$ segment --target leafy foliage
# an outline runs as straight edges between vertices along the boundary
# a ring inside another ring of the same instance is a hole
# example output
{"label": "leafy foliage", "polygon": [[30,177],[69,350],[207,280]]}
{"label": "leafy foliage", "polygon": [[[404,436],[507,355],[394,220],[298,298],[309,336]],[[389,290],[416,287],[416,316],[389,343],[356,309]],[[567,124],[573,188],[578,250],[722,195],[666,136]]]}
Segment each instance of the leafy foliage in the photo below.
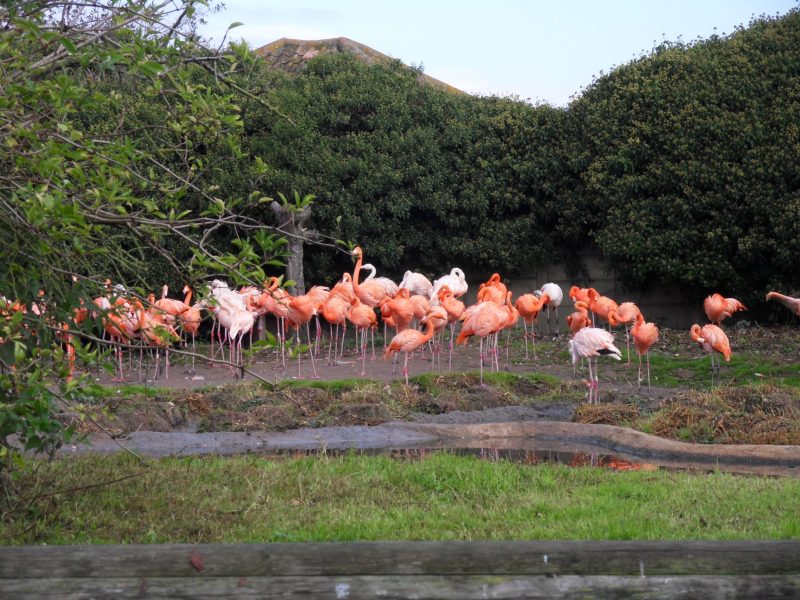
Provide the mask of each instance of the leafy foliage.
{"label": "leafy foliage", "polygon": [[[449,93],[418,83],[418,73],[398,63],[365,66],[347,54],[316,57],[299,76],[285,81],[273,92],[275,100],[297,125],[278,120],[251,124],[248,147],[272,166],[264,182],[271,189],[321,189],[313,217],[315,227],[361,243],[370,259],[397,276],[410,265],[434,273],[455,263],[473,270],[502,269],[513,272],[548,255],[547,239],[538,244],[532,234],[550,219],[554,189],[547,179],[547,167],[557,161],[555,151],[529,157],[529,140],[552,141],[561,111],[547,107],[534,109],[519,102],[499,100],[490,101]],[[347,268],[348,262],[333,263],[330,255],[311,248],[309,265],[319,278],[330,278],[331,270]]]}
{"label": "leafy foliage", "polygon": [[[5,150],[0,157],[0,279],[5,297],[0,308],[0,441],[3,457],[10,459],[18,449],[53,451],[64,431],[54,417],[57,403],[70,403],[79,389],[92,393],[86,382],[63,382],[68,365],[61,344],[71,340],[86,360],[97,359],[78,342],[91,328],[91,318],[78,328],[73,310],[101,293],[104,278],[141,284],[140,295],[153,284],[152,255],[160,256],[160,264],[196,282],[209,273],[233,272],[238,280],[262,281],[264,264],[281,256],[282,239],[243,212],[264,198],[254,186],[239,195],[223,195],[213,181],[232,164],[241,172],[258,173],[264,165],[241,152],[242,124],[238,99],[256,97],[230,79],[253,57],[242,51],[217,56],[195,44],[198,1],[163,3],[141,0],[70,3],[50,0],[36,3],[12,3],[0,8],[0,52],[3,58],[0,74],[0,142]],[[253,243],[246,237],[256,231]]]}
{"label": "leafy foliage", "polygon": [[800,13],[796,10],[779,19],[761,19],[725,38],[716,36],[692,45],[663,43],[650,55],[598,79],[571,108],[571,117],[580,127],[586,155],[577,158],[583,196],[571,209],[594,215],[587,228],[611,265],[633,285],[678,282],[702,296],[710,289],[730,290],[749,299],[763,299],[763,291],[771,287],[785,288],[800,285],[795,264],[800,245],[800,177],[794,165],[800,164]]}

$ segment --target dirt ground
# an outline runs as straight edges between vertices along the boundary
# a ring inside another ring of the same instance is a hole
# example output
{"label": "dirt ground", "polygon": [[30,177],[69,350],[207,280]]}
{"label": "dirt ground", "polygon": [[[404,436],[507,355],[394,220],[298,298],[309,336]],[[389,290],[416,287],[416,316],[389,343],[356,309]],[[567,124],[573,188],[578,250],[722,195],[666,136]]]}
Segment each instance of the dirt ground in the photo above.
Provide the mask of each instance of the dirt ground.
{"label": "dirt ground", "polygon": [[[153,357],[146,358],[141,375],[135,364],[130,369],[126,369],[123,384],[141,384],[165,389],[189,390],[229,384],[238,382],[263,380],[275,384],[287,381],[330,381],[346,379],[357,379],[386,382],[402,380],[404,355],[397,355],[395,364],[392,359],[383,360],[383,343],[380,337],[375,339],[374,354],[370,346],[362,368],[362,357],[350,344],[336,364],[328,360],[327,337],[323,337],[318,355],[313,365],[308,352],[302,353],[299,358],[285,354],[283,358],[278,350],[260,351],[247,361],[244,373],[228,365],[210,362],[198,356],[191,367],[191,357],[172,354],[169,376],[165,377],[162,368],[157,379],[153,378],[155,366]],[[530,345],[527,359],[521,333],[515,333],[510,349],[506,351],[506,342],[502,341],[498,356],[500,371],[520,374],[536,372],[553,375],[565,380],[580,380],[585,373],[583,368],[576,376],[567,353],[568,334],[564,333],[538,337],[536,357]],[[480,369],[478,340],[473,338],[467,346],[455,346],[451,357],[446,341],[433,362],[430,349],[413,353],[408,362],[409,377],[430,373],[447,374],[467,372],[478,373]],[[636,356],[634,352],[630,366],[622,361],[624,369],[606,359],[600,367],[600,378],[610,381],[614,390],[618,385],[636,388],[637,372]],[[112,385],[117,384],[109,373],[97,373],[95,378],[98,383]],[[197,353],[206,356],[211,352],[206,345],[197,348]],[[491,366],[486,358],[483,365],[484,373],[491,373]],[[651,392],[657,396],[663,391],[656,385]],[[603,372],[609,369],[612,375]]]}

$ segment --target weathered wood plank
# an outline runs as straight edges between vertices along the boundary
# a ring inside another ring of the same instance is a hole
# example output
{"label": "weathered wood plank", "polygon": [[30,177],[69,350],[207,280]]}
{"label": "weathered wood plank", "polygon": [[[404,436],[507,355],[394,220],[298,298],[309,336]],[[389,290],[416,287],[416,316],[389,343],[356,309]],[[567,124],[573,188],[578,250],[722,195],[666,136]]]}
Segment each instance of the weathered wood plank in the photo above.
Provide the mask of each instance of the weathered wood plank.
{"label": "weathered wood plank", "polygon": [[653,542],[631,541],[613,542],[538,541],[534,542],[392,542],[171,545],[0,547],[0,580],[51,577],[211,577],[385,575],[638,575],[774,575],[800,573],[800,541],[728,542]]}
{"label": "weathered wood plank", "polygon": [[295,598],[328,598],[355,600],[370,598],[398,599],[411,597],[447,600],[464,600],[489,598],[504,599],[583,599],[587,598],[626,599],[701,598],[708,600],[739,598],[777,599],[796,598],[800,583],[800,575],[780,576],[719,577],[707,576],[662,577],[566,576],[562,577],[532,576],[388,576],[207,578],[202,579],[170,578],[18,579],[0,580],[0,596],[22,600],[31,599],[60,599],[79,600],[112,597],[116,598],[177,599],[210,600],[222,598]]}

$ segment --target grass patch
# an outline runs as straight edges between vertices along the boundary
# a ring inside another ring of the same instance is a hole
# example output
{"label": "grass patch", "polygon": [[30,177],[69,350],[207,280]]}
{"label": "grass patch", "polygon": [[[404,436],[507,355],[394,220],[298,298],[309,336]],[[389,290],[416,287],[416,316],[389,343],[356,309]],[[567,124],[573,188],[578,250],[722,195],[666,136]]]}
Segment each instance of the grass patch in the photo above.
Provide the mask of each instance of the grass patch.
{"label": "grass patch", "polygon": [[351,391],[357,388],[378,383],[378,382],[362,379],[350,378],[352,379],[329,380],[331,381],[317,380],[288,380],[282,381],[279,385],[279,389],[306,388],[311,388],[323,390],[332,394],[338,394]]}
{"label": "grass patch", "polygon": [[[439,452],[420,460],[399,460],[381,456],[359,456],[272,459],[253,456],[240,457],[169,458],[150,462],[145,468],[126,456],[80,458],[51,463],[33,462],[18,475],[14,485],[22,493],[3,509],[0,542],[7,544],[134,543],[391,540],[594,539],[786,539],[800,536],[800,521],[792,507],[800,492],[800,480],[681,472],[622,472],[551,465],[530,466],[503,461],[491,462]],[[118,481],[101,487],[88,487],[101,481]],[[67,489],[77,489],[70,493],[45,494]]]}

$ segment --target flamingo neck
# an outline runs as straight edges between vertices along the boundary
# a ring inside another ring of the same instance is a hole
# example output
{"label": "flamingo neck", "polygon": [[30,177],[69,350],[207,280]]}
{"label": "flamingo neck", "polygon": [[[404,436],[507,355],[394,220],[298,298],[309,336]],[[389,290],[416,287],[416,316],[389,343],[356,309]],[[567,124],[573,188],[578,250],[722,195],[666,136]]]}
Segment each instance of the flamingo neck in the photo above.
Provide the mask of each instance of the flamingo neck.
{"label": "flamingo neck", "polygon": [[357,293],[359,289],[359,277],[363,262],[363,253],[359,253],[353,275],[352,283],[354,291]]}
{"label": "flamingo neck", "polygon": [[434,325],[433,320],[429,318],[426,324],[426,331],[422,339],[423,344],[430,340],[433,336],[434,332]]}

